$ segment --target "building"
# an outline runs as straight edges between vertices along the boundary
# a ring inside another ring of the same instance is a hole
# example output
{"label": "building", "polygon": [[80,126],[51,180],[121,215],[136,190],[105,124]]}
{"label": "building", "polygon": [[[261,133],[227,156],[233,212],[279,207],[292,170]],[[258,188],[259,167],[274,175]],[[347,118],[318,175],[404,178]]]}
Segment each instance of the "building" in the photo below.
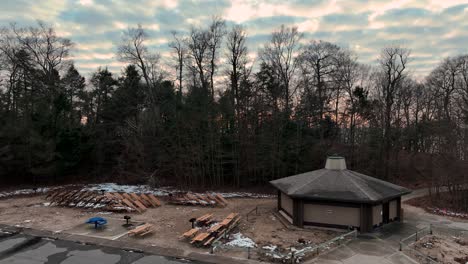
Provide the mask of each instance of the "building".
{"label": "building", "polygon": [[356,228],[362,232],[369,232],[374,228],[390,222],[402,220],[401,207],[401,196],[410,193],[409,189],[359,173],[346,169],[346,163],[344,157],[332,156],[327,158],[325,168],[275,180],[270,182],[278,191],[278,210],[289,222],[298,227],[313,226],[340,228]]}

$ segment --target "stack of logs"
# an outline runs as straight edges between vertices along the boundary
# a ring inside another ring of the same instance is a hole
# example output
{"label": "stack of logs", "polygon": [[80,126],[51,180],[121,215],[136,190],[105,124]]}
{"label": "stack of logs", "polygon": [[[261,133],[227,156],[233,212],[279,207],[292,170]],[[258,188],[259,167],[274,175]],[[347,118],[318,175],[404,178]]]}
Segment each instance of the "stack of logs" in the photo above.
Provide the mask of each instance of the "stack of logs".
{"label": "stack of logs", "polygon": [[[199,227],[195,227],[184,233],[181,237],[182,238],[190,240],[190,243],[197,246],[209,246],[224,236],[226,236],[232,229],[238,225],[241,218],[238,213],[230,213],[225,219],[220,222],[213,224],[212,214],[208,214],[200,217],[196,219],[196,222]],[[204,227],[206,229],[203,231]]]}
{"label": "stack of logs", "polygon": [[157,207],[161,205],[160,201],[155,196],[151,194],[121,193],[116,193],[118,192],[100,194],[99,192],[89,191],[79,189],[77,190],[69,190],[61,189],[49,193],[45,198],[51,201],[50,205],[82,208],[99,208],[100,210],[117,211],[124,211],[131,212],[135,211],[141,213],[150,207]]}
{"label": "stack of logs", "polygon": [[205,195],[194,193],[185,193],[187,194],[182,194],[174,195],[169,198],[169,202],[173,204],[184,205],[189,205],[212,206],[218,206],[223,207],[227,206],[228,202],[227,201],[224,197],[219,194],[203,194]]}

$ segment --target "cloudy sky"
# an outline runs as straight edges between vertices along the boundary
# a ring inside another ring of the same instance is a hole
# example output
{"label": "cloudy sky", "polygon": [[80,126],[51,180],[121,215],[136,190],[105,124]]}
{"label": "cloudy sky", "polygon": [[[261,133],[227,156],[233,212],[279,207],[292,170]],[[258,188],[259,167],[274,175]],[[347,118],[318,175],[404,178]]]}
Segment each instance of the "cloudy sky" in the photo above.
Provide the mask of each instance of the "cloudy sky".
{"label": "cloudy sky", "polygon": [[16,22],[20,25],[33,25],[38,18],[54,26],[60,35],[70,38],[75,44],[72,56],[79,70],[87,76],[99,66],[107,66],[116,73],[120,72],[122,64],[115,59],[116,45],[119,41],[124,30],[141,23],[151,37],[150,46],[166,57],[172,29],[185,33],[192,26],[205,26],[213,15],[223,16],[229,24],[240,23],[247,27],[249,37],[248,44],[252,56],[267,41],[271,32],[282,24],[295,25],[305,34],[306,39],[312,39],[330,41],[355,51],[362,63],[374,64],[381,48],[387,45],[397,44],[406,46],[412,50],[411,71],[417,76],[424,76],[444,57],[468,52],[468,0],[377,0],[373,1],[359,0],[232,0],[50,0],[0,0],[0,25],[6,25],[11,22]]}

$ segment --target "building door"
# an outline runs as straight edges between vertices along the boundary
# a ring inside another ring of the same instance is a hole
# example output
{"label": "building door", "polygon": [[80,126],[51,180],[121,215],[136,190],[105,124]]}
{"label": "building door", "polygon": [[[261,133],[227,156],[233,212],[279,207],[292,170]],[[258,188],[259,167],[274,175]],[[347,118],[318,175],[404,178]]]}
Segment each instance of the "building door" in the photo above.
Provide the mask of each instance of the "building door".
{"label": "building door", "polygon": [[390,203],[386,202],[384,204],[383,202],[382,209],[382,218],[383,224],[385,224],[389,223],[389,204]]}

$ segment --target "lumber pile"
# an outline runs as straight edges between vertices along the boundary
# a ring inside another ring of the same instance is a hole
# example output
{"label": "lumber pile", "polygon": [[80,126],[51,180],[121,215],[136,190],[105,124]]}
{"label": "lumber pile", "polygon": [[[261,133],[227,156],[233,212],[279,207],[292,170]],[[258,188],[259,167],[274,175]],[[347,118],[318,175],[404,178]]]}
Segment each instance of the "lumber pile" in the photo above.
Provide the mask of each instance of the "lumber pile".
{"label": "lumber pile", "polygon": [[207,206],[218,206],[223,207],[227,206],[228,202],[224,197],[219,194],[208,194],[187,193],[183,194],[174,195],[169,198],[169,203],[173,204],[184,205]]}
{"label": "lumber pile", "polygon": [[[190,243],[197,246],[209,246],[224,236],[230,233],[232,229],[238,225],[241,218],[238,213],[230,213],[226,218],[219,222],[209,227],[204,230],[201,228],[194,228],[184,233],[181,237],[190,240]],[[199,217],[201,218],[205,216]]]}
{"label": "lumber pile", "polygon": [[136,227],[128,232],[128,236],[135,236],[142,237],[150,233],[154,232],[154,227],[152,224],[148,224],[148,223]]}
{"label": "lumber pile", "polygon": [[150,194],[122,193],[116,193],[118,192],[101,194],[98,192],[88,191],[79,189],[73,190],[62,190],[64,189],[51,192],[45,197],[51,202],[50,205],[83,208],[92,208],[110,211],[124,211],[131,212],[135,211],[141,213],[143,212],[148,208],[160,207],[161,203],[154,195]]}

